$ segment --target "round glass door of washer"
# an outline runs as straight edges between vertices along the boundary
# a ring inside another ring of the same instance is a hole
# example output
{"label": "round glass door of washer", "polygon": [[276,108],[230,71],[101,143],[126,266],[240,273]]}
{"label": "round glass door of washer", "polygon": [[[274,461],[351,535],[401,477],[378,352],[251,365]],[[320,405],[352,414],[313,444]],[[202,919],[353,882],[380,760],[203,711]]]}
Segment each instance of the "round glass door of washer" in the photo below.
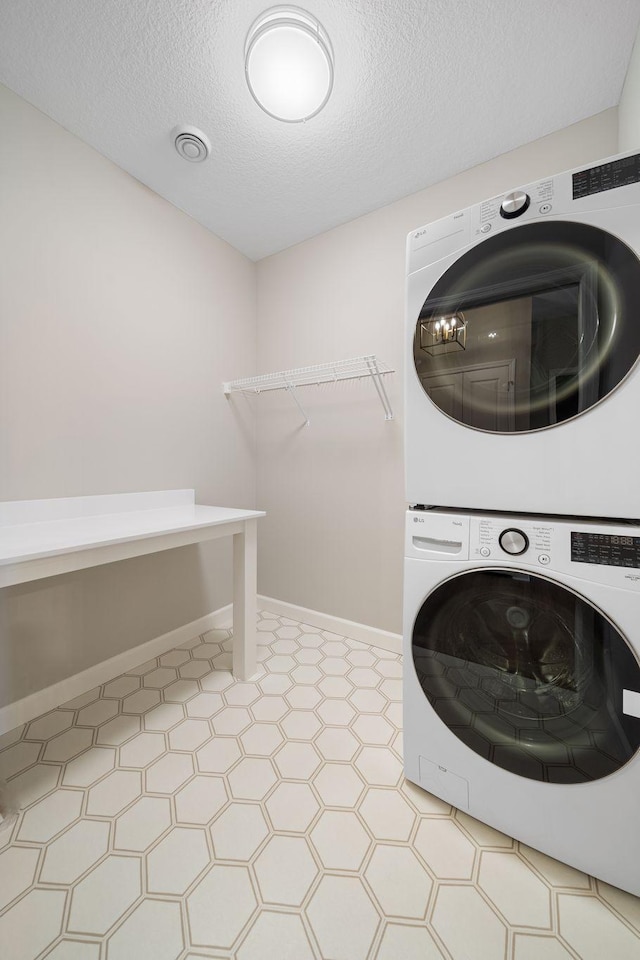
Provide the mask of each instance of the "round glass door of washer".
{"label": "round glass door of washer", "polygon": [[553,427],[581,415],[608,396],[624,380],[640,357],[640,325],[638,318],[640,263],[635,253],[617,237],[594,226],[564,221],[527,224],[503,232],[480,242],[454,262],[433,286],[416,321],[413,352],[417,376],[427,395],[445,415],[469,427],[493,433],[522,433]]}
{"label": "round glass door of washer", "polygon": [[519,571],[498,569],[464,572],[436,587],[424,602],[415,621],[412,642],[413,661],[422,690],[438,717],[466,746],[490,762],[520,776],[549,783],[584,783],[608,776],[626,764],[640,747],[640,719],[626,715],[622,708],[623,688],[640,690],[640,664],[624,637],[601,612],[579,595],[549,579]]}

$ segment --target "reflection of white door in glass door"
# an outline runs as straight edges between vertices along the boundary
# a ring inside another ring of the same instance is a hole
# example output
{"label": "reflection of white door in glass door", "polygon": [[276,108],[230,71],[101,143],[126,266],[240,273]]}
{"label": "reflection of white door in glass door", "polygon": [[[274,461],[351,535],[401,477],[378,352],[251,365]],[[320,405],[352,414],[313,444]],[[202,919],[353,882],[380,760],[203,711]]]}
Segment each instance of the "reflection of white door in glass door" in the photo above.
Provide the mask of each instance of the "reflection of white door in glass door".
{"label": "reflection of white door in glass door", "polygon": [[501,432],[513,431],[515,419],[515,358],[496,363],[480,364],[464,367],[457,366],[449,372],[423,376],[421,380],[430,397],[442,411],[457,421],[479,429]]}

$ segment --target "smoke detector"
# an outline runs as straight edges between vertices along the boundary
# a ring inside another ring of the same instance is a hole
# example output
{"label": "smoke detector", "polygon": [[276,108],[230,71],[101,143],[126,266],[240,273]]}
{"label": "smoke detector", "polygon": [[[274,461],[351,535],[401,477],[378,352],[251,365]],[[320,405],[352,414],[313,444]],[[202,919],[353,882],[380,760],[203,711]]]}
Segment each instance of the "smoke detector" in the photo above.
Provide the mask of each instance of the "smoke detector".
{"label": "smoke detector", "polygon": [[176,150],[181,157],[186,160],[194,163],[201,162],[207,159],[210,153],[211,147],[210,141],[202,131],[195,127],[179,125],[173,129],[171,136]]}

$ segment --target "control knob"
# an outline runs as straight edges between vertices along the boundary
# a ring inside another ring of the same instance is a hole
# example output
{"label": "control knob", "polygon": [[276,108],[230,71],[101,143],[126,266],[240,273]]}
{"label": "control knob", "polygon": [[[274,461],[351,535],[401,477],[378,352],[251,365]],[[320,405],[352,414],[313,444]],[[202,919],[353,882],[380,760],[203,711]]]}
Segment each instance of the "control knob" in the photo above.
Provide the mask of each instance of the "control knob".
{"label": "control knob", "polygon": [[529,546],[529,540],[526,534],[521,530],[514,528],[508,528],[501,532],[499,539],[499,544],[503,551],[511,555],[516,556],[525,553]]}
{"label": "control knob", "polygon": [[530,199],[529,195],[522,191],[515,191],[506,195],[500,207],[500,216],[506,219],[513,219],[523,214],[528,208],[530,204]]}

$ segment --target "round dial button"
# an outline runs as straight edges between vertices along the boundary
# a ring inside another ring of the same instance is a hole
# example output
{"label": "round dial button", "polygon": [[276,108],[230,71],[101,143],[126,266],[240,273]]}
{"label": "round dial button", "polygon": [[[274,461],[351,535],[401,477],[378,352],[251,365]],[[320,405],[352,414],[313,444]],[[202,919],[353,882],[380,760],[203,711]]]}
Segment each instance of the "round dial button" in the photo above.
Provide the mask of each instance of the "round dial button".
{"label": "round dial button", "polygon": [[528,538],[524,532],[515,528],[509,528],[501,532],[499,539],[499,543],[501,548],[507,553],[511,555],[521,555],[528,549],[529,543]]}
{"label": "round dial button", "polygon": [[485,557],[489,557],[491,553],[490,547],[484,546],[482,547],[481,547],[479,553],[480,551],[481,556]]}
{"label": "round dial button", "polygon": [[529,195],[522,191],[515,191],[506,195],[502,203],[499,211],[501,216],[506,219],[510,219],[515,218],[521,215],[526,211],[530,204],[530,199]]}

